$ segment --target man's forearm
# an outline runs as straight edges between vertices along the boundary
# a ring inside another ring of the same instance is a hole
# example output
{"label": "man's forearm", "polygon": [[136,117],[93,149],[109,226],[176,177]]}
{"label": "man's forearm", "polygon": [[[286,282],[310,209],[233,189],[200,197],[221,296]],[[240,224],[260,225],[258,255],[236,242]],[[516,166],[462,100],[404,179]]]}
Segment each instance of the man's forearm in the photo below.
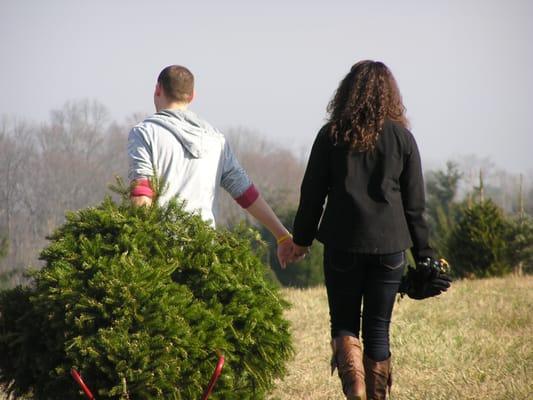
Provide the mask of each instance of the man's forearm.
{"label": "man's forearm", "polygon": [[146,196],[131,196],[130,198],[133,205],[136,206],[149,206],[152,204],[152,200],[150,197]]}
{"label": "man's forearm", "polygon": [[256,219],[270,231],[276,239],[278,239],[288,234],[289,234],[288,230],[285,228],[271,208],[265,201],[262,196],[260,196],[245,210]]}
{"label": "man's forearm", "polygon": [[131,202],[135,206],[150,206],[152,203],[153,191],[150,182],[148,178],[139,178],[134,181],[132,185],[132,189],[130,195]]}

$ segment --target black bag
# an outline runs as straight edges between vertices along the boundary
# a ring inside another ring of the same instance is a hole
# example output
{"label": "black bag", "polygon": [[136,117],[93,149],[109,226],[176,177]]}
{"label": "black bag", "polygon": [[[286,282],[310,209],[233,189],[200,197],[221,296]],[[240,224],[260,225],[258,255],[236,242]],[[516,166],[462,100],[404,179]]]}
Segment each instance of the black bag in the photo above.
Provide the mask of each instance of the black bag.
{"label": "black bag", "polygon": [[418,260],[415,267],[409,265],[407,269],[407,273],[402,277],[402,281],[398,290],[402,298],[405,294],[412,299],[421,300],[430,297],[436,296],[447,290],[450,286],[452,281],[449,275],[449,265],[447,261],[443,259],[438,260],[428,257]]}

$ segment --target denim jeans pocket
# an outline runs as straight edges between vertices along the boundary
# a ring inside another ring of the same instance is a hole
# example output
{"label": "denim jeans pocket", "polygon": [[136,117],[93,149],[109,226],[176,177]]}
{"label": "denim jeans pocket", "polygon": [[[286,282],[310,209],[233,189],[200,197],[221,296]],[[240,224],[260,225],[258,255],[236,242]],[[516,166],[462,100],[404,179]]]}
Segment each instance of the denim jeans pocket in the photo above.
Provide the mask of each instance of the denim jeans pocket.
{"label": "denim jeans pocket", "polygon": [[382,266],[389,270],[396,270],[402,267],[405,263],[405,251],[400,252],[387,254],[383,254],[379,256],[379,261]]}
{"label": "denim jeans pocket", "polygon": [[355,253],[344,251],[339,250],[335,249],[336,250],[326,250],[327,263],[327,267],[333,270],[340,272],[347,272],[353,269],[355,264]]}

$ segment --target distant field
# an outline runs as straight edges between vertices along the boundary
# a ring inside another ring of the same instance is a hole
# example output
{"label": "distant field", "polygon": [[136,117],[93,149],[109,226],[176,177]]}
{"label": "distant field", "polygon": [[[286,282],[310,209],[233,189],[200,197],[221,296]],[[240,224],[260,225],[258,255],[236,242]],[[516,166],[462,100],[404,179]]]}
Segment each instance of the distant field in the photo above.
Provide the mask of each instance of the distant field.
{"label": "distant field", "polygon": [[[392,400],[509,399],[533,399],[533,277],[509,277],[507,278],[457,282],[450,291],[441,297],[422,301],[414,301],[404,297],[395,307],[392,330],[393,378]],[[326,296],[324,287],[306,290],[285,290],[286,297],[294,304],[287,316],[292,321],[296,348],[296,355],[289,367],[289,374],[277,387],[271,398],[282,400],[343,399],[337,375],[330,377],[329,370],[330,355]]]}
{"label": "distant field", "polygon": [[[392,345],[394,376],[392,400],[450,400],[509,399],[518,400],[533,399],[533,277],[509,277],[507,278],[456,282],[450,292],[440,297],[423,301],[415,301],[405,298],[396,305],[393,318]],[[329,359],[328,312],[324,287],[306,290],[285,289],[284,294],[294,305],[287,315],[292,322],[295,340],[296,354],[289,366],[289,374],[278,385],[270,399],[275,400],[343,399],[338,378],[329,374]]]}

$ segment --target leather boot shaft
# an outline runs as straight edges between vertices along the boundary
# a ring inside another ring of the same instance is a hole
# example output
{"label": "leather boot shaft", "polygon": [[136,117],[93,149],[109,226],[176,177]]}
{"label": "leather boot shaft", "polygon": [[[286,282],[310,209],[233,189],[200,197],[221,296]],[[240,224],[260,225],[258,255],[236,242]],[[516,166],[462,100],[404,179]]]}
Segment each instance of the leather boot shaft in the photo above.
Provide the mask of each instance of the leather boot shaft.
{"label": "leather boot shaft", "polygon": [[363,358],[365,373],[366,393],[367,391],[368,400],[385,400],[387,397],[387,392],[390,394],[392,383],[392,374],[391,357],[383,361],[375,361],[366,356],[366,353]]}
{"label": "leather boot shaft", "polygon": [[351,336],[341,336],[333,339],[332,342],[333,355],[332,360],[332,374],[336,366],[342,384],[343,391],[348,400],[366,400],[365,377],[365,373],[363,364],[361,344],[358,338]]}

